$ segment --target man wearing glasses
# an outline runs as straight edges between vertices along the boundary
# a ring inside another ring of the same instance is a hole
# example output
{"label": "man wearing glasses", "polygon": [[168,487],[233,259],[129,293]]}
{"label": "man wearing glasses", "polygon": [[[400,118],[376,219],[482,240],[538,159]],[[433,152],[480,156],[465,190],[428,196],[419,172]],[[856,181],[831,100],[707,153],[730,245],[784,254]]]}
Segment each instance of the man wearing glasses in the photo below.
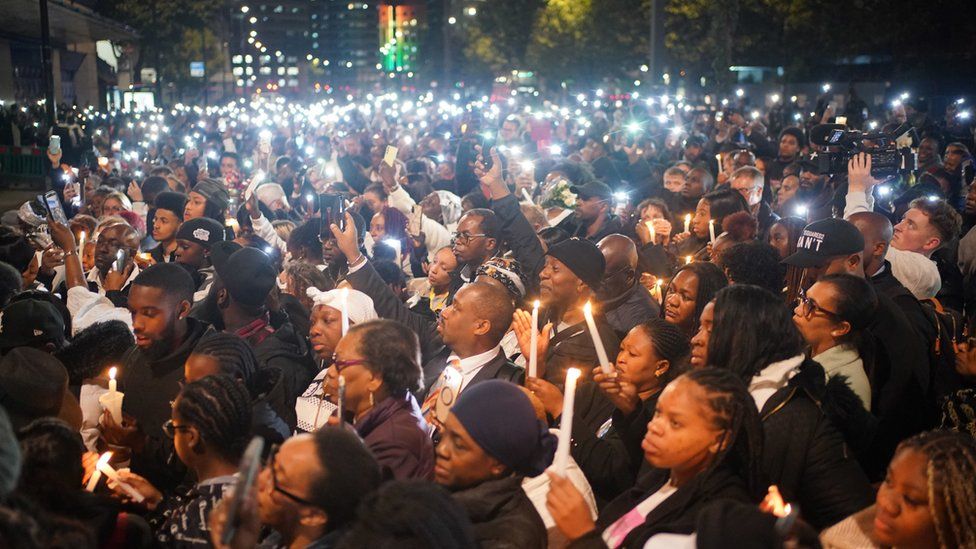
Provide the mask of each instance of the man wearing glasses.
{"label": "man wearing glasses", "polygon": [[458,260],[461,277],[465,282],[471,282],[478,267],[488,259],[498,253],[500,227],[494,212],[487,209],[476,208],[469,211],[460,218],[457,228],[453,236],[452,248]]}

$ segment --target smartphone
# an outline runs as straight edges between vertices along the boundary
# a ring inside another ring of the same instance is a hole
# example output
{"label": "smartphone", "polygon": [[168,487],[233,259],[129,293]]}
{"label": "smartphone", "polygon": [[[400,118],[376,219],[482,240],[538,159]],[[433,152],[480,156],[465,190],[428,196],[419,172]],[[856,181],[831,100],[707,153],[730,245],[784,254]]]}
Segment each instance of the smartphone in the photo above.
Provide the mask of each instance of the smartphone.
{"label": "smartphone", "polygon": [[415,237],[419,237],[422,227],[422,205],[416,204],[412,207],[412,211],[408,223],[408,231],[411,236]]}
{"label": "smartphone", "polygon": [[227,514],[227,518],[221,538],[221,544],[229,545],[232,540],[241,521],[240,514],[244,498],[248,497],[260,471],[263,451],[265,443],[263,438],[255,436],[248,445],[242,457],[239,468],[240,474],[234,485],[233,492],[234,496]]}
{"label": "smartphone", "polygon": [[40,198],[51,218],[60,223],[67,226],[68,224],[68,220],[56,191],[48,191]]}
{"label": "smartphone", "polygon": [[398,152],[398,148],[393,146],[388,145],[386,148],[383,161],[392,168],[395,164]]}
{"label": "smartphone", "polygon": [[345,202],[341,195],[332,193],[319,194],[320,230],[320,236],[323,240],[332,238],[330,225],[334,223],[338,225],[341,230],[345,230]]}
{"label": "smartphone", "polygon": [[57,135],[53,135],[50,137],[48,149],[49,153],[53,155],[57,155],[61,153],[61,137]]}
{"label": "smartphone", "polygon": [[247,187],[244,192],[244,200],[246,201],[250,200],[250,198],[255,189],[262,183],[265,178],[265,173],[260,170],[255,173]]}
{"label": "smartphone", "polygon": [[126,263],[128,259],[128,253],[124,250],[120,249],[117,253],[114,262],[114,269],[118,272],[123,272]]}

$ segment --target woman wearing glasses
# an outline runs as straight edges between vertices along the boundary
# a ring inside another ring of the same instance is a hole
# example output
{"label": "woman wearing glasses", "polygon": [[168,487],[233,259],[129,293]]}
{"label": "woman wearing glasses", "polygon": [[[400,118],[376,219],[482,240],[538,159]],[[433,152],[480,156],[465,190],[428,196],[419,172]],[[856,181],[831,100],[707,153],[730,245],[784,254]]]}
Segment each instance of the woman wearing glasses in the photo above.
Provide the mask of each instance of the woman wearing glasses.
{"label": "woman wearing glasses", "polygon": [[419,363],[420,353],[416,334],[404,325],[390,320],[376,320],[352,326],[336,347],[334,359],[326,374],[326,393],[333,395],[338,394],[338,377],[342,376],[345,383],[344,400],[342,404],[343,418],[351,422],[385,472],[397,480],[416,479],[433,480],[434,456],[431,426],[425,421],[413,393],[418,393],[423,384],[423,374]]}
{"label": "woman wearing glasses", "polygon": [[794,311],[793,321],[809,347],[809,356],[824,368],[827,379],[843,375],[848,385],[860,399],[865,409],[871,410],[871,389],[862,358],[869,350],[862,338],[862,334],[871,321],[877,307],[877,297],[871,284],[862,278],[846,274],[834,274],[821,277],[803,296]]}
{"label": "woman wearing glasses", "polygon": [[146,499],[143,503],[150,512],[148,519],[155,532],[156,541],[162,546],[184,546],[209,543],[210,535],[206,518],[224,495],[224,491],[236,481],[240,458],[251,437],[251,399],[244,385],[229,376],[218,375],[204,377],[185,386],[174,402],[171,419],[163,425],[163,432],[172,439],[177,456],[192,472],[198,483],[189,490],[178,490],[171,494],[163,494],[144,478],[131,472],[119,471],[120,479],[135,488]]}
{"label": "woman wearing glasses", "polygon": [[[803,354],[804,342],[780,296],[756,286],[733,285],[718,292],[713,302],[703,310],[700,322],[701,328],[692,341],[694,366],[708,365],[730,370],[746,383],[760,414],[764,430],[763,469],[770,484],[777,485],[786,500],[800,505],[806,521],[818,529],[831,525],[870,504],[872,491],[867,478],[844,444],[858,437],[869,440],[864,430],[868,414],[856,402],[855,397],[845,384],[833,383],[825,386],[823,368]],[[827,413],[836,418],[844,415],[846,423],[832,422]],[[837,431],[844,429],[845,438]]]}

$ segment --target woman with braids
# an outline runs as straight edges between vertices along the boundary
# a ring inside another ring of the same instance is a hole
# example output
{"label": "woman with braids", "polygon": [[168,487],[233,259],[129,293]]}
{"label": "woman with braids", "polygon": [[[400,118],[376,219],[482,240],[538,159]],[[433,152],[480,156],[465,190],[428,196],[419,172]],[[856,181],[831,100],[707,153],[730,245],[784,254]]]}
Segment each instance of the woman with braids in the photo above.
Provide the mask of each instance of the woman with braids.
{"label": "woman with braids", "polygon": [[654,413],[657,401],[664,387],[682,372],[690,350],[688,338],[676,327],[658,318],[652,318],[646,322],[635,326],[622,341],[615,365],[616,375],[612,378],[605,375],[599,366],[593,370],[593,383],[582,386],[579,392],[597,392],[603,400],[609,400],[613,405],[609,415],[600,416],[597,428],[576,428],[580,423],[574,421],[573,456],[584,472],[598,498],[604,503],[612,500],[634,484],[639,472],[648,470],[647,462],[642,459],[640,446]]}
{"label": "woman with braids", "polygon": [[251,437],[251,409],[250,398],[243,384],[228,376],[216,375],[191,382],[184,387],[173,404],[172,418],[163,425],[163,432],[173,440],[177,456],[193,473],[198,482],[191,490],[164,495],[142,477],[130,472],[119,471],[120,479],[129,484],[145,497],[144,505],[151,513],[149,518],[157,544],[168,547],[181,547],[195,545],[209,545],[210,536],[207,518],[210,512],[224,496],[224,491],[236,481],[240,458]]}
{"label": "woman with braids", "polygon": [[726,277],[719,267],[714,264],[706,262],[694,262],[680,268],[671,279],[664,292],[664,305],[662,312],[664,320],[676,326],[690,339],[698,330],[701,313],[704,308],[713,298],[716,293],[728,284]]}
{"label": "woman with braids", "polygon": [[253,433],[264,438],[269,445],[282,443],[294,430],[296,422],[294,405],[286,398],[283,378],[279,368],[260,364],[251,346],[243,339],[235,334],[224,332],[210,332],[202,337],[187,359],[184,368],[184,382],[189,383],[211,375],[227,375],[243,384],[251,398],[252,410],[251,422]]}
{"label": "woman with braids", "polygon": [[927,549],[976,548],[976,498],[973,491],[973,480],[976,476],[976,441],[969,435],[947,431],[927,431],[909,438],[899,445],[876,495],[875,505],[853,515],[824,531],[820,537],[824,549],[894,547],[909,547]]}
{"label": "woman with braids", "polygon": [[[824,368],[803,354],[804,342],[792,319],[791,312],[780,297],[757,286],[735,285],[719,291],[711,304],[703,310],[699,332],[692,341],[692,367],[708,365],[730,371],[747,384],[761,416],[765,435],[763,469],[770,483],[777,485],[786,501],[799,503],[806,521],[819,530],[869,505],[871,489],[866,476],[846,447],[845,443],[870,441],[871,417],[841,377],[826,383]],[[844,439],[835,425],[844,430]]]}
{"label": "woman with braids", "polygon": [[643,547],[652,536],[663,533],[688,534],[694,532],[699,511],[711,501],[726,500],[747,503],[755,501],[765,486],[761,476],[762,430],[755,406],[744,384],[733,373],[713,368],[689,371],[672,381],[661,393],[641,446],[645,460],[654,468],[638,480],[636,485],[605,506],[594,523],[582,497],[569,480],[550,470],[551,485],[547,505],[559,529],[570,541],[570,547]]}

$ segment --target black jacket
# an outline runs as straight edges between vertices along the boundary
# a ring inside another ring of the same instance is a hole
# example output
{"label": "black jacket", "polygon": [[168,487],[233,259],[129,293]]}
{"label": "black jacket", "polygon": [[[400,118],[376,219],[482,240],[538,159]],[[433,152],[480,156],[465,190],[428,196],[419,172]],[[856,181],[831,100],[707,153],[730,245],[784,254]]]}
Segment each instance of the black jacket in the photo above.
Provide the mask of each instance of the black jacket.
{"label": "black jacket", "polygon": [[632,328],[649,320],[660,316],[660,305],[651,296],[647,289],[635,281],[633,286],[623,294],[612,300],[603,301],[603,310],[608,324],[616,331],[621,340]]}
{"label": "black jacket", "polygon": [[769,483],[778,486],[786,501],[799,502],[805,520],[818,529],[831,525],[871,504],[874,499],[874,493],[863,471],[848,450],[840,434],[830,422],[821,407],[825,394],[825,372],[817,362],[806,359],[795,376],[767,400],[760,413],[764,429],[763,470]]}
{"label": "black jacket", "polygon": [[[268,444],[280,444],[294,432],[296,425],[294,399],[286,399],[281,371],[273,367],[264,367],[257,370],[252,381],[252,429],[254,434],[263,437]],[[285,418],[290,419],[291,423],[287,422]]]}
{"label": "black jacket", "polygon": [[[294,410],[294,401],[308,387],[318,370],[317,366],[306,336],[297,332],[284,311],[278,311],[270,314],[270,324],[274,332],[259,342],[248,340],[252,345],[256,356],[261,364],[280,370],[282,374],[286,397],[291,403],[291,409]],[[294,414],[285,418],[290,425],[294,425]]]}
{"label": "black jacket", "polygon": [[536,233],[521,211],[518,201],[514,195],[510,194],[502,198],[491,202],[491,208],[495,213],[501,227],[502,238],[507,242],[514,258],[520,263],[527,282],[531,284],[527,289],[527,294],[533,294],[537,288],[538,276],[545,264],[545,252]]}
{"label": "black jacket", "polygon": [[208,326],[192,318],[187,318],[188,328],[186,336],[178,347],[165,356],[154,359],[146,356],[139,347],[134,347],[124,356],[120,386],[126,397],[123,402],[123,412],[134,418],[148,439],[144,451],[132,457],[132,469],[148,479],[160,489],[175,485],[182,477],[182,471],[173,470],[172,443],[162,432],[162,425],[171,418],[173,402],[179,393],[184,376],[184,364],[199,340],[207,330]]}
{"label": "black jacket", "polygon": [[[469,387],[473,384],[492,379],[499,379],[520,385],[524,384],[525,370],[508,360],[503,350],[499,350],[495,358],[483,366],[470,382],[465,387]],[[445,347],[441,352],[423,365],[424,383],[422,394],[417,397],[422,403],[426,398],[429,391],[447,365],[447,360],[451,353],[449,348]]]}
{"label": "black jacket", "polygon": [[[621,548],[642,548],[651,537],[659,533],[690,534],[695,532],[697,516],[704,507],[715,501],[732,501],[744,503],[755,503],[746,486],[745,481],[727,467],[719,467],[712,471],[697,475],[654,508],[647,516],[644,523],[634,528],[624,539]],[[602,535],[603,531],[651,495],[656,492],[668,482],[671,472],[667,470],[655,469],[639,479],[638,484],[612,501],[600,514],[594,530],[569,544],[569,548],[606,548]]]}
{"label": "black jacket", "polygon": [[547,533],[544,523],[535,508],[522,489],[521,485],[522,477],[511,476],[504,478],[486,481],[476,486],[452,492],[452,497],[466,512],[472,524],[475,538],[481,549],[547,548]]}
{"label": "black jacket", "polygon": [[[596,366],[598,361],[594,345],[585,321],[581,321],[558,332],[550,339],[549,346],[546,354],[544,379],[560,387],[564,384],[566,368],[574,367],[581,368],[586,374]],[[614,353],[619,349],[620,339],[602,314],[594,314],[594,320],[608,357],[612,362],[615,357]],[[540,326],[544,324],[540,319]]]}

